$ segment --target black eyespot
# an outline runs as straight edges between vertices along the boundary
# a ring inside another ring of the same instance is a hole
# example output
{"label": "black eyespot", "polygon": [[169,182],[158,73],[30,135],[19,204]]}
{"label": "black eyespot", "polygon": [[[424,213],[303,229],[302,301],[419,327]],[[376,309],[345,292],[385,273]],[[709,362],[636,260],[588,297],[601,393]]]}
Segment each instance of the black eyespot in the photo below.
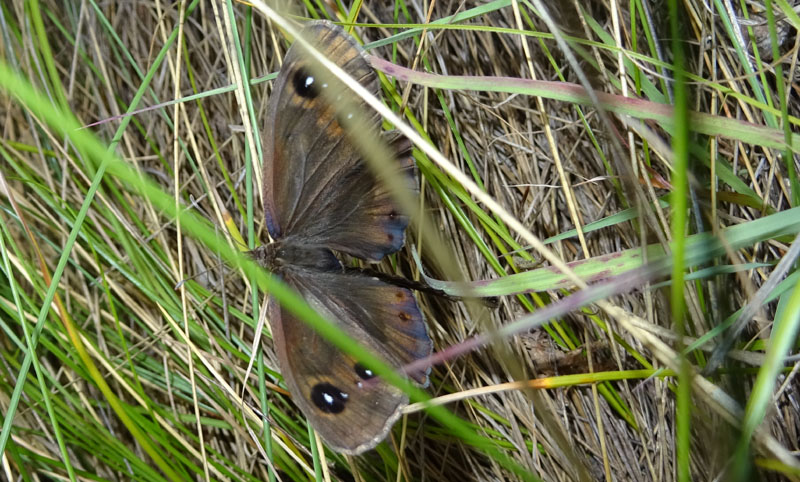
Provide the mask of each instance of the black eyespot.
{"label": "black eyespot", "polygon": [[337,414],[343,411],[350,396],[333,385],[329,383],[319,383],[311,389],[311,400],[319,409],[326,413],[330,413]]}
{"label": "black eyespot", "polygon": [[368,380],[374,377],[375,375],[372,370],[369,369],[358,362],[354,367],[357,374],[360,378],[364,380]]}
{"label": "black eyespot", "polygon": [[396,210],[392,210],[388,215],[388,216],[390,219],[394,219],[396,218],[398,214]]}
{"label": "black eyespot", "polygon": [[292,79],[292,83],[295,90],[300,96],[307,98],[316,98],[319,94],[319,88],[317,80],[306,68],[300,67],[295,73]]}

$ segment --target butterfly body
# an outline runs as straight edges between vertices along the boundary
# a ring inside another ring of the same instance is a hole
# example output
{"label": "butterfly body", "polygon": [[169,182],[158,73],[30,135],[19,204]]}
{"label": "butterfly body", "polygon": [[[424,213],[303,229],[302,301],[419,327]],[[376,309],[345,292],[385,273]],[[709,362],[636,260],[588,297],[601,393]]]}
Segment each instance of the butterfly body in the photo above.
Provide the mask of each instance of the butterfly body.
{"label": "butterfly body", "polygon": [[[400,212],[389,191],[370,171],[341,118],[356,111],[366,113],[365,124],[370,131],[358,134],[381,136],[398,154],[396,179],[409,189],[415,189],[415,168],[408,145],[392,134],[380,133],[380,118],[333,78],[324,77],[297,43],[290,48],[273,88],[264,135],[264,196],[267,227],[275,242],[255,250],[253,257],[299,292],[314,309],[396,369],[430,354],[432,347],[422,314],[411,291],[343,268],[334,251],[375,263],[403,246],[409,218]],[[343,453],[357,454],[375,446],[385,437],[408,398],[402,391],[380,379],[374,379],[371,371],[337,348],[271,298],[269,312],[274,346],[285,381],[295,402],[329,446]],[[339,27],[327,22],[313,22],[303,30],[303,37],[374,94],[378,96],[378,80],[357,43]],[[344,111],[332,100],[349,95]],[[413,376],[418,383],[427,384],[427,373]]]}

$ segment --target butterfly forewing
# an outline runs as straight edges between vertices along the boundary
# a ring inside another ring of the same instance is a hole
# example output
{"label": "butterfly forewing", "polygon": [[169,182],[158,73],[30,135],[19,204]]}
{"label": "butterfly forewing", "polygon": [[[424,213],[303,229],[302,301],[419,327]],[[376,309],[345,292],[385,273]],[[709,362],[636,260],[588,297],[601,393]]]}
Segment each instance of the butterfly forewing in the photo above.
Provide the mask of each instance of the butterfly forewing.
{"label": "butterfly forewing", "polygon": [[[397,207],[388,190],[380,185],[355,146],[349,139],[352,134],[342,126],[341,117],[351,115],[366,116],[363,123],[368,130],[357,134],[385,138],[397,151],[400,144],[379,132],[380,120],[377,114],[333,77],[321,75],[320,69],[302,48],[293,47],[288,53],[275,85],[270,103],[265,138],[264,195],[268,228],[274,238],[300,237],[305,244],[326,247],[372,261],[376,261],[402,247],[408,219]],[[354,40],[339,29],[332,29],[330,24],[319,22],[305,28],[302,34],[375,96],[380,91],[377,77]],[[398,157],[404,158],[396,166],[400,179],[414,180],[415,168],[407,147],[399,147]],[[415,182],[404,182],[402,187],[413,189]],[[340,96],[348,102],[330,102]]]}
{"label": "butterfly forewing", "polygon": [[[383,438],[397,416],[398,408],[408,401],[403,391],[374,376],[371,371],[327,341],[309,326],[275,304],[272,299],[270,313],[276,352],[288,387],[295,401],[328,444],[340,451],[358,453],[372,446]],[[410,290],[389,285],[373,278],[337,273],[312,273],[303,268],[287,268],[283,278],[301,293],[307,302],[325,317],[337,321],[337,325],[353,339],[368,347],[396,369],[430,354],[432,348],[423,317]],[[413,374],[415,381],[426,383],[427,373]]]}

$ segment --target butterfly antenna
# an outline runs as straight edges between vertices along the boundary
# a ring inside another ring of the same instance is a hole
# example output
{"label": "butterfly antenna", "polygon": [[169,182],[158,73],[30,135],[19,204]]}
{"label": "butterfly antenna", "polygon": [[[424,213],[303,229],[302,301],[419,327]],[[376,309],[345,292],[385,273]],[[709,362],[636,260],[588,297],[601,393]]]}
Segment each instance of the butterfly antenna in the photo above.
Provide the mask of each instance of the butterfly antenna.
{"label": "butterfly antenna", "polygon": [[[180,281],[174,286],[174,290],[178,290],[183,284],[189,281],[197,278],[215,270],[224,264],[223,262],[219,262],[213,266],[208,268],[193,275],[185,278]],[[225,277],[223,274],[223,284],[225,281]]]}

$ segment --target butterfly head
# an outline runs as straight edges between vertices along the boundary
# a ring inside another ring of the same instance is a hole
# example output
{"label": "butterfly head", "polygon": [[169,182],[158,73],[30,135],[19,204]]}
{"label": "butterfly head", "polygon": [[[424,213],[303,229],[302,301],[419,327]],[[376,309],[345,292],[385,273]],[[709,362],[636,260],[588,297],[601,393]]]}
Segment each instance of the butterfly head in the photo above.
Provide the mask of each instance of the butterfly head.
{"label": "butterfly head", "polygon": [[272,272],[282,272],[287,269],[308,269],[327,272],[342,270],[342,265],[329,249],[322,247],[308,246],[295,242],[291,239],[277,241],[260,247],[250,252],[251,257],[263,267]]}

